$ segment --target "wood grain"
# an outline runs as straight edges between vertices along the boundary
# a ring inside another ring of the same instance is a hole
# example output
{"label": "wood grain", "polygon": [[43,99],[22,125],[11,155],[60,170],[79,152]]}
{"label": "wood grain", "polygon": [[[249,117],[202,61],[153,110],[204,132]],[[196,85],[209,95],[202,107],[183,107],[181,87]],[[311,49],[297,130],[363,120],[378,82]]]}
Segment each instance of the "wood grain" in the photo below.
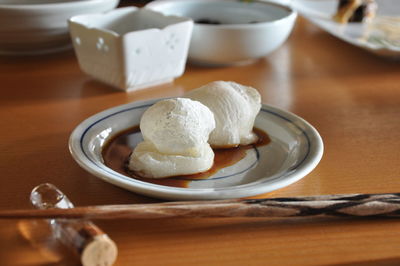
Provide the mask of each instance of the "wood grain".
{"label": "wood grain", "polygon": [[87,220],[94,219],[110,220],[121,219],[152,219],[192,217],[200,218],[209,217],[219,218],[234,217],[265,217],[269,218],[284,217],[342,217],[346,218],[353,217],[400,217],[400,193],[390,194],[368,194],[334,195],[323,195],[311,197],[298,197],[251,199],[218,200],[198,201],[190,201],[138,204],[127,204],[77,207],[64,209],[60,208],[16,210],[10,210],[0,211],[0,219],[83,219]]}
{"label": "wood grain", "polygon": [[[324,140],[325,152],[321,162],[315,170],[299,182],[280,190],[259,196],[263,198],[334,194],[371,193],[390,193],[399,191],[400,157],[400,62],[382,59],[336,39],[300,18],[289,40],[279,49],[269,56],[253,64],[239,67],[210,68],[188,65],[184,75],[172,83],[132,93],[124,93],[93,80],[80,71],[73,52],[37,57],[0,57],[0,82],[2,95],[0,99],[0,168],[2,172],[2,182],[0,188],[0,209],[5,210],[29,208],[28,196],[32,188],[40,183],[49,182],[59,187],[79,206],[114,204],[153,203],[160,201],[132,193],[106,183],[83,170],[71,158],[67,145],[70,133],[82,120],[104,109],[133,101],[161,97],[182,95],[186,91],[215,80],[232,80],[255,87],[260,91],[264,103],[272,104],[301,116],[317,128]],[[375,265],[395,265],[400,263],[400,223],[396,220],[310,220],[306,218],[295,221],[258,218],[212,219],[170,219],[157,220],[103,221],[99,224],[117,244],[120,252],[116,265],[341,265],[366,265],[369,261]],[[49,263],[49,258],[28,245],[18,233],[16,221],[0,221],[0,261],[5,265],[35,265]]]}

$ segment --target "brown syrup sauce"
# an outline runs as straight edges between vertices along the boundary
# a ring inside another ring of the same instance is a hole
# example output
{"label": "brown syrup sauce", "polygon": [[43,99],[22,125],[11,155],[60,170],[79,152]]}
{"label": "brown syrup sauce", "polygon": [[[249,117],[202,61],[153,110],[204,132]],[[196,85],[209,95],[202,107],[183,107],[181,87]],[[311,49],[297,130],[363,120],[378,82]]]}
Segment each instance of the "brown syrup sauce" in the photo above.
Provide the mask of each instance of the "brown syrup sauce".
{"label": "brown syrup sauce", "polygon": [[140,141],[138,135],[140,132],[139,126],[135,126],[119,133],[107,142],[102,151],[103,160],[105,165],[119,173],[141,181],[167,186],[176,187],[187,187],[190,180],[197,179],[205,179],[217,172],[221,169],[235,164],[246,156],[246,150],[261,146],[267,145],[270,141],[267,133],[260,129],[254,128],[253,130],[259,139],[257,143],[249,145],[245,145],[231,148],[222,149],[218,148],[213,150],[215,154],[213,167],[205,172],[190,175],[169,177],[160,179],[144,178],[137,175],[127,168],[127,162],[131,152],[137,143],[133,143],[133,140]]}

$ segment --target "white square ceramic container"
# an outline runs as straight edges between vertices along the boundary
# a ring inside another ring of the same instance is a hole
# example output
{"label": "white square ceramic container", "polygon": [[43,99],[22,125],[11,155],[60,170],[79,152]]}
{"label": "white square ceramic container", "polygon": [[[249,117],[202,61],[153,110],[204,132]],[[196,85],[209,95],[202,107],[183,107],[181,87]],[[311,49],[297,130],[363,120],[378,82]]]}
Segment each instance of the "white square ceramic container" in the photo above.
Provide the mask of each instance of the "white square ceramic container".
{"label": "white square ceramic container", "polygon": [[172,81],[173,79],[182,75],[184,71],[193,25],[193,21],[187,18],[175,16],[166,16],[154,11],[132,7],[120,8],[102,14],[91,14],[72,17],[69,21],[70,33],[81,70],[97,79],[120,89],[130,91]]}

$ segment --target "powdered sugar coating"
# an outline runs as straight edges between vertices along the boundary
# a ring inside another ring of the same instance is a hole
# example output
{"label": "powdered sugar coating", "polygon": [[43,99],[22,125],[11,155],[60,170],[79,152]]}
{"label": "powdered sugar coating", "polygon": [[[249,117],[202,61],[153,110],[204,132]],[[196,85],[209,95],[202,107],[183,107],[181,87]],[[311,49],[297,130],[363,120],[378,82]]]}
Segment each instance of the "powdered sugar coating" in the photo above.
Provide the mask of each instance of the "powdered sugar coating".
{"label": "powdered sugar coating", "polygon": [[158,151],[162,153],[189,156],[198,156],[203,145],[207,143],[210,132],[215,128],[215,122],[213,113],[205,106],[199,102],[184,98],[176,98],[159,101],[148,109],[141,118],[140,127],[144,140],[152,143]]}

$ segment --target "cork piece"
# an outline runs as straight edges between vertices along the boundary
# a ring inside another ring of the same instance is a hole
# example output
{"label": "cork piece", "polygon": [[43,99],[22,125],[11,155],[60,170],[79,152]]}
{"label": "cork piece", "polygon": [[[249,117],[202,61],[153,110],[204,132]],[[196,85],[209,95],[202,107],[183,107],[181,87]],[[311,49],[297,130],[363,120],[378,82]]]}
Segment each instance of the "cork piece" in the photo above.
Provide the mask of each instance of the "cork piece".
{"label": "cork piece", "polygon": [[94,237],[93,241],[92,241],[86,245],[81,255],[81,262],[83,266],[106,266],[113,265],[117,257],[117,245],[106,235],[105,234]]}

